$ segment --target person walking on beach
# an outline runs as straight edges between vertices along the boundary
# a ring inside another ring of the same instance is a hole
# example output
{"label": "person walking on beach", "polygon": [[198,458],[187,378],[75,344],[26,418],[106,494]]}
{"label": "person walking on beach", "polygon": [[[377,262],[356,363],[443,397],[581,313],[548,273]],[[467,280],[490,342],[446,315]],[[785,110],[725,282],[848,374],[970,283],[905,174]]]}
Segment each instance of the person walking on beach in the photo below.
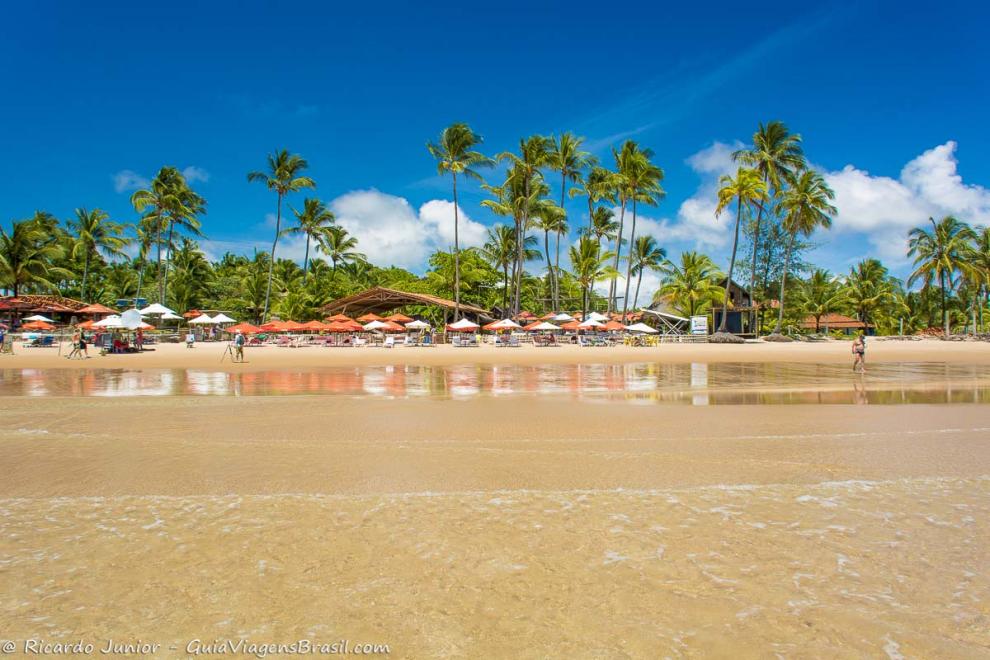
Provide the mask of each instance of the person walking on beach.
{"label": "person walking on beach", "polygon": [[66,357],[71,360],[81,355],[80,350],[80,344],[81,334],[77,329],[73,334],[70,341],[71,349],[69,353]]}
{"label": "person walking on beach", "polygon": [[866,373],[865,360],[865,335],[861,332],[852,343],[852,351],[854,358],[853,370],[862,373]]}
{"label": "person walking on beach", "polygon": [[235,352],[235,361],[240,362],[244,362],[244,348],[246,341],[245,335],[239,330],[237,330],[234,340]]}

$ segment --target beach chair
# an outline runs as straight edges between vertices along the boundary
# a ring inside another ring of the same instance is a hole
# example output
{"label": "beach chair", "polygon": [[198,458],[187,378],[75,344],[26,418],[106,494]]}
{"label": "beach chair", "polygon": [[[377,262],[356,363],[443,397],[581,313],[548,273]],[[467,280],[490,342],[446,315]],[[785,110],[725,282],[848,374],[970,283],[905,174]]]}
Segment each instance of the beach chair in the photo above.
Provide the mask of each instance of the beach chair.
{"label": "beach chair", "polygon": [[353,347],[363,347],[367,345],[367,339],[360,337],[355,337],[353,343]]}
{"label": "beach chair", "polygon": [[462,337],[458,334],[454,334],[451,338],[450,342],[453,347],[462,347]]}
{"label": "beach chair", "polygon": [[406,335],[402,344],[407,347],[413,347],[418,345],[417,339],[411,335]]}
{"label": "beach chair", "polygon": [[511,335],[508,339],[507,347],[514,347],[518,348],[520,345],[519,338]]}
{"label": "beach chair", "polygon": [[503,347],[507,345],[505,341],[500,337],[496,334],[493,341],[494,347],[498,348],[499,347]]}
{"label": "beach chair", "polygon": [[395,342],[394,337],[390,335],[385,338],[383,342],[383,348],[394,348]]}

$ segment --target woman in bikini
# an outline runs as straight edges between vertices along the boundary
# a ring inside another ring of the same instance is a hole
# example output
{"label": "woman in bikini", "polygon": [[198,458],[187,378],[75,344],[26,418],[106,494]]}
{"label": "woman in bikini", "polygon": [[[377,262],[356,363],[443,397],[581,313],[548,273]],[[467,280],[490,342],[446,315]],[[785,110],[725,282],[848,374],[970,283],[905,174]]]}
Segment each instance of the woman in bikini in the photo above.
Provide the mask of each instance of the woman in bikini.
{"label": "woman in bikini", "polygon": [[852,347],[852,351],[854,358],[853,370],[855,371],[859,370],[860,373],[865,373],[865,337],[863,333],[860,333],[853,342]]}

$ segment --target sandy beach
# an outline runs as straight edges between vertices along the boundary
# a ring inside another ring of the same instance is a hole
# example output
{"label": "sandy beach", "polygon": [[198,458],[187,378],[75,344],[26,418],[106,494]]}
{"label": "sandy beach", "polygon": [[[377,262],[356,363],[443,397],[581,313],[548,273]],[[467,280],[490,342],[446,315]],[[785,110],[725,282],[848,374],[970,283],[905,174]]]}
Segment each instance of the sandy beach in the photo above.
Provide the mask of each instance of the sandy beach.
{"label": "sandy beach", "polygon": [[[399,364],[434,366],[458,364],[571,364],[649,362],[677,363],[758,362],[851,363],[850,342],[836,340],[822,343],[776,343],[758,342],[736,345],[666,343],[655,347],[594,347],[560,346],[552,348],[536,348],[528,344],[517,348],[496,348],[488,343],[470,349],[440,344],[431,348],[381,347],[344,348],[306,347],[295,348],[263,347],[246,349],[245,364],[232,364],[229,359],[222,359],[226,342],[200,342],[191,350],[180,344],[160,344],[143,353],[102,356],[91,346],[89,360],[66,360],[67,345],[63,346],[62,356],[57,348],[16,348],[16,355],[0,356],[0,368],[146,368],[150,369],[181,368],[240,371],[331,366],[353,366]],[[936,362],[990,365],[990,342],[946,342],[935,340],[869,340],[867,357],[870,362]]]}
{"label": "sandy beach", "polygon": [[[393,657],[612,657],[793,656],[988,657],[990,526],[990,414],[985,404],[672,406],[583,401],[524,393],[514,397],[397,399],[348,396],[4,396],[0,400],[0,564],[0,629],[11,639],[138,639],[159,643],[165,656],[182,655],[192,640],[248,639],[258,643],[333,642],[388,644]],[[220,364],[218,345],[168,346],[143,355],[107,356],[79,362],[28,350],[0,362],[5,370],[62,367],[152,369],[291,369],[388,364],[591,360],[688,362],[719,359],[848,364],[847,343],[809,345],[665,346],[654,349],[260,349],[249,352],[249,365]],[[881,365],[905,359],[963,365],[988,363],[988,345],[934,342],[874,342],[869,357]]]}

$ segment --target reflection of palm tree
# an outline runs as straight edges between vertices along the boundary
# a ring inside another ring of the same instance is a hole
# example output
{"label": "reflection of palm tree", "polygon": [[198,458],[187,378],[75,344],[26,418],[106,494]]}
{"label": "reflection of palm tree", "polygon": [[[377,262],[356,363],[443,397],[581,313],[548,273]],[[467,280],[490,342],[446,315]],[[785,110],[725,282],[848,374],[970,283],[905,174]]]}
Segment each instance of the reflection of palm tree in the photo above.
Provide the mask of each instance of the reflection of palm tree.
{"label": "reflection of palm tree", "polygon": [[831,216],[837,212],[836,208],[830,204],[835,195],[820,174],[811,170],[806,170],[800,173],[785,193],[781,202],[782,209],[785,214],[784,228],[788,233],[788,243],[785,255],[784,268],[782,272],[777,324],[773,334],[779,334],[782,329],[785,297],[785,289],[794,243],[797,235],[810,236],[817,228],[829,228],[831,224]]}
{"label": "reflection of palm tree", "polygon": [[708,256],[694,251],[681,253],[680,265],[667,261],[661,265],[662,283],[654,299],[658,301],[663,298],[670,298],[675,310],[686,316],[691,317],[722,301],[724,293],[717,282],[722,275],[715,263]]}
{"label": "reflection of palm tree", "polygon": [[640,236],[633,245],[630,260],[632,264],[631,274],[637,277],[633,309],[637,308],[643,272],[647,270],[659,270],[667,256],[665,249],[659,246],[653,236]]}
{"label": "reflection of palm tree", "polygon": [[915,269],[910,276],[908,282],[909,286],[920,280],[926,290],[937,280],[940,291],[942,313],[945,336],[949,337],[950,327],[947,305],[947,295],[955,286],[953,279],[972,252],[976,236],[971,227],[951,216],[946,216],[937,222],[930,218],[933,230],[929,231],[920,227],[912,229],[909,233],[909,247],[908,256],[914,257]]}
{"label": "reflection of palm tree", "polygon": [[448,172],[452,175],[454,212],[454,265],[455,321],[460,317],[460,287],[459,230],[457,176],[459,174],[481,181],[482,177],[474,168],[490,166],[493,161],[474,149],[482,142],[482,137],[473,132],[467,124],[455,123],[443,130],[437,142],[427,144],[428,151],[437,161],[437,169],[440,176]]}
{"label": "reflection of palm tree", "polygon": [[729,292],[737,254],[739,231],[743,207],[758,203],[763,204],[767,198],[766,185],[755,170],[739,167],[734,178],[729,175],[724,175],[719,179],[718,201],[716,209],[717,218],[734,199],[737,204],[737,210],[729,269],[726,278],[721,319],[717,332],[726,332],[727,326],[727,309],[729,302]]}
{"label": "reflection of palm tree", "polygon": [[98,257],[102,254],[108,257],[114,257],[123,254],[123,248],[127,243],[127,239],[122,236],[123,226],[110,220],[108,214],[99,209],[88,211],[82,207],[75,211],[76,215],[75,219],[70,221],[70,230],[75,233],[75,243],[73,247],[73,257],[83,256],[83,271],[80,297],[87,302],[86,292],[87,280],[92,256]]}
{"label": "reflection of palm tree", "polygon": [[306,236],[306,242],[303,269],[304,273],[308,273],[309,267],[309,257],[310,243],[318,238],[325,229],[334,223],[336,216],[317,198],[305,198],[302,211],[293,210],[297,222],[297,226],[285,229],[285,233],[296,234],[300,233]]}

